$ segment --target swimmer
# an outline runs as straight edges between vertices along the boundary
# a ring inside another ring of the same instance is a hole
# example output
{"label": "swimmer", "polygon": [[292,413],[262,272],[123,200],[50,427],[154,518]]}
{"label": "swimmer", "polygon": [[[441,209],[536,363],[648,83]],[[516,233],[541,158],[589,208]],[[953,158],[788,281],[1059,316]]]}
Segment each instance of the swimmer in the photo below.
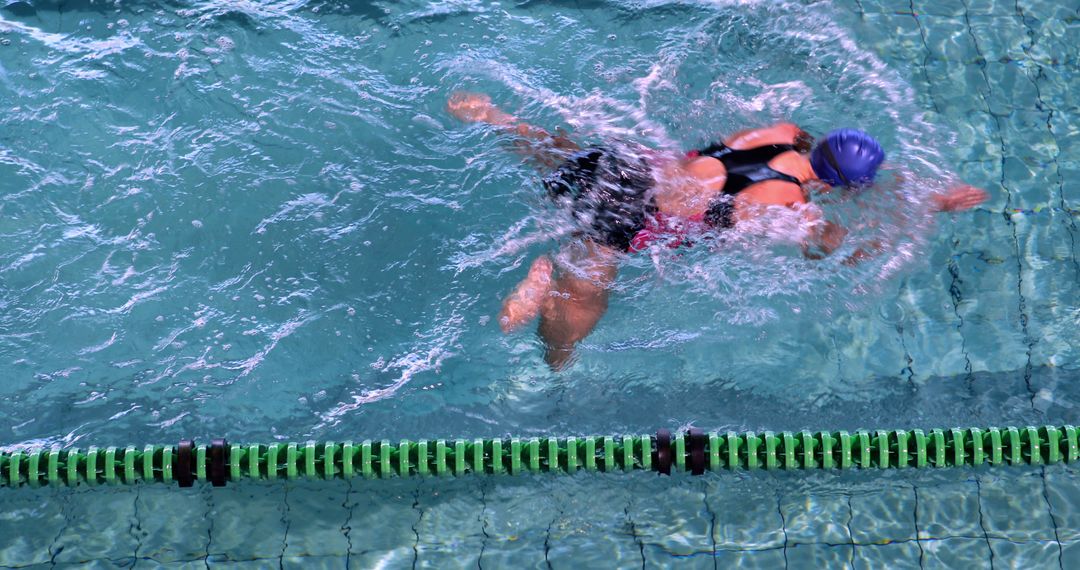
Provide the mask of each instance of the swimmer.
{"label": "swimmer", "polygon": [[[805,256],[817,259],[839,249],[848,231],[823,217],[819,208],[810,203],[810,192],[871,185],[886,155],[877,141],[863,130],[843,129],[831,132],[815,146],[812,137],[794,124],[786,123],[741,132],[679,158],[624,142],[581,148],[560,131],[553,134],[522,121],[495,106],[487,95],[457,92],[448,101],[448,111],[462,121],[489,123],[517,136],[516,147],[542,167],[555,169],[542,182],[552,200],[566,204],[583,227],[581,242],[567,249],[571,266],[557,272],[549,255],[534,260],[526,276],[505,300],[498,319],[503,332],[511,332],[540,316],[538,332],[545,344],[545,361],[554,369],[561,369],[572,359],[574,347],[590,333],[607,309],[609,293],[621,256],[662,242],[677,247],[690,232],[739,228],[781,210],[799,213],[805,230],[801,240]],[[931,206],[935,212],[954,212],[972,208],[988,199],[984,190],[961,184],[931,198]],[[859,249],[845,262],[854,263],[873,255],[880,243]]]}

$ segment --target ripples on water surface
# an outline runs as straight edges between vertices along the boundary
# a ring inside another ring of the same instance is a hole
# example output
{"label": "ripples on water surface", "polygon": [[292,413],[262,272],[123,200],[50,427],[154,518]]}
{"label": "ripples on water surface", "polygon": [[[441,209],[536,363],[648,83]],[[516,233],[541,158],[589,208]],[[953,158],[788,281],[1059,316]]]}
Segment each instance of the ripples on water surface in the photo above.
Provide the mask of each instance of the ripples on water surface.
{"label": "ripples on water surface", "polygon": [[[912,372],[912,354],[945,355],[933,347],[905,346],[904,333],[949,312],[947,285],[925,259],[945,257],[926,217],[906,207],[947,179],[955,139],[928,119],[903,74],[857,42],[848,16],[825,6],[778,2],[648,3],[361,3],[282,2],[118,3],[67,2],[61,5],[16,3],[3,10],[0,32],[0,351],[5,371],[2,441],[155,441],[227,433],[235,439],[408,435],[483,435],[513,432],[650,430],[663,423],[695,421],[704,427],[769,425],[779,410],[793,409],[809,418],[835,400],[875,400],[882,391],[916,388],[935,374],[1013,371],[1016,363],[951,357]],[[543,200],[537,174],[508,153],[501,137],[482,127],[460,125],[444,112],[445,99],[456,88],[489,92],[498,103],[539,125],[571,127],[585,142],[620,136],[672,151],[700,146],[720,134],[787,118],[816,133],[853,124],[879,135],[902,182],[886,183],[890,192],[863,200],[885,229],[860,230],[864,236],[902,224],[921,237],[860,268],[802,260],[794,247],[743,244],[721,254],[704,249],[637,256],[625,266],[609,313],[581,350],[580,363],[563,375],[548,372],[531,332],[502,337],[493,316],[531,258],[554,247],[567,230]]]}

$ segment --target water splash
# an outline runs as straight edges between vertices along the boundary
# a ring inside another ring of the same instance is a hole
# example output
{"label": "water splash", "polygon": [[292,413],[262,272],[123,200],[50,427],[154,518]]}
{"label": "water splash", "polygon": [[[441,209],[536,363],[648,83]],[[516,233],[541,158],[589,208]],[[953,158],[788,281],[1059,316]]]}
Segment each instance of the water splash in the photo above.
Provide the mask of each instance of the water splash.
{"label": "water splash", "polygon": [[[825,203],[826,213],[851,230],[847,244],[826,261],[808,263],[796,246],[806,230],[798,216],[776,211],[769,222],[743,228],[744,234],[704,240],[723,245],[687,253],[656,252],[626,262],[641,269],[649,265],[684,294],[707,296],[719,304],[724,325],[759,325],[793,311],[831,311],[863,306],[921,256],[933,230],[927,198],[949,176],[941,169],[942,159],[932,142],[939,138],[935,127],[923,119],[910,85],[873,53],[860,47],[848,30],[837,24],[833,8],[820,4],[760,2],[748,9],[745,2],[653,2],[646,5],[619,4],[633,20],[654,9],[699,10],[685,30],[668,36],[648,63],[635,66],[642,73],[609,90],[594,89],[567,94],[545,84],[548,75],[502,58],[492,58],[487,50],[463,50],[441,66],[462,80],[500,83],[518,102],[526,119],[552,111],[583,141],[636,140],[673,155],[720,134],[779,120],[801,120],[824,131],[842,125],[821,117],[843,118],[849,101],[861,102],[856,118],[869,121],[872,129],[888,140],[890,163],[903,180],[897,184],[887,180],[872,199],[862,196],[839,205]],[[554,243],[579,229],[568,216],[555,215],[540,206],[536,214],[518,222],[488,248],[479,250],[466,243],[454,259],[458,271],[511,258],[510,267],[519,266],[521,253],[547,238]],[[700,65],[715,50],[724,50],[724,38],[737,36],[754,45],[755,51],[742,51],[743,61],[718,60],[715,65]],[[864,244],[882,244],[881,251],[854,267],[842,263]],[[824,305],[817,291],[845,289],[846,294],[830,294]],[[776,81],[754,77],[753,72],[789,79]],[[703,75],[700,88],[686,74]],[[524,227],[540,229],[522,237]],[[680,132],[668,126],[689,126]]]}
{"label": "water splash", "polygon": [[[6,14],[0,24],[0,101],[8,103],[0,139],[0,351],[13,379],[0,389],[4,398],[65,404],[98,393],[75,420],[58,413],[32,418],[22,409],[11,412],[6,424],[24,426],[20,439],[70,432],[69,419],[84,433],[195,434],[216,430],[257,435],[273,424],[284,433],[338,433],[417,405],[420,389],[438,377],[443,404],[472,410],[486,397],[517,401],[500,386],[504,378],[520,378],[541,396],[553,381],[529,335],[503,338],[491,318],[531,258],[572,240],[579,226],[544,197],[539,172],[515,159],[506,136],[487,129],[462,127],[445,113],[445,99],[454,89],[480,89],[520,116],[543,126],[571,128],[585,144],[616,139],[640,143],[657,156],[671,157],[738,129],[790,118],[819,133],[852,119],[884,139],[900,181],[876,196],[822,205],[852,228],[852,243],[901,235],[886,254],[852,268],[839,262],[854,246],[823,262],[804,261],[796,245],[746,236],[702,235],[693,249],[660,249],[626,259],[608,317],[587,344],[581,365],[591,382],[665,382],[640,370],[708,371],[719,359],[749,368],[779,362],[776,330],[844,315],[910,270],[924,253],[922,198],[944,178],[940,136],[918,111],[909,85],[856,40],[824,2],[610,2],[570,8],[569,4],[404,3],[382,6],[329,2],[221,2],[216,0],[147,9],[137,4],[68,3],[63,14],[40,7],[35,17]],[[790,233],[780,220],[756,233]],[[503,424],[520,410],[487,413]],[[740,339],[766,357],[738,353]],[[809,342],[831,342],[823,326]]]}

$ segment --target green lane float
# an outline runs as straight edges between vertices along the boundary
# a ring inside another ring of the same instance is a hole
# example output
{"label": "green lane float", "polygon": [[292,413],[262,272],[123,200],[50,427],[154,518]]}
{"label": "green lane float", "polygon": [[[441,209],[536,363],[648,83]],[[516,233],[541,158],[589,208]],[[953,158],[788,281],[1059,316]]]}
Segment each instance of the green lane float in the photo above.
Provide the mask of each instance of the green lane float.
{"label": "green lane float", "polygon": [[231,444],[221,438],[202,445],[187,439],[171,446],[18,449],[0,452],[0,487],[99,486],[174,482],[185,488],[201,482],[218,486],[247,479],[272,480],[463,476],[473,474],[502,474],[647,471],[669,474],[674,471],[696,475],[725,470],[799,470],[889,469],[1035,465],[1077,462],[1080,452],[1077,428],[1069,426],[887,430],[709,433],[694,428],[678,435],[662,429],[654,435],[481,439],[320,442],[260,444]]}

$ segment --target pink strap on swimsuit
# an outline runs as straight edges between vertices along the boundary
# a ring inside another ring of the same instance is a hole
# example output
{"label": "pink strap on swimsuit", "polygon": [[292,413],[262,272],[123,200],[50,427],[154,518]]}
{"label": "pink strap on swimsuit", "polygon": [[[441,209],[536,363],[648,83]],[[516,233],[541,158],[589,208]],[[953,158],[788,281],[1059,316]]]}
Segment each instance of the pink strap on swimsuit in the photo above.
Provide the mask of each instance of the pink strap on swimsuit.
{"label": "pink strap on swimsuit", "polygon": [[[687,218],[666,215],[658,212],[646,222],[645,227],[634,235],[629,246],[628,252],[635,253],[645,250],[654,243],[664,241],[667,247],[673,249],[686,245],[692,245],[688,238],[689,234],[703,230],[705,213],[696,214]],[[700,150],[690,150],[684,155],[688,159],[700,156]]]}
{"label": "pink strap on swimsuit", "polygon": [[637,232],[631,240],[628,251],[632,253],[643,251],[654,243],[661,242],[669,248],[673,249],[685,245],[691,245],[688,238],[690,234],[704,229],[704,214],[697,214],[687,218],[666,215],[658,213],[646,222],[645,228]]}

